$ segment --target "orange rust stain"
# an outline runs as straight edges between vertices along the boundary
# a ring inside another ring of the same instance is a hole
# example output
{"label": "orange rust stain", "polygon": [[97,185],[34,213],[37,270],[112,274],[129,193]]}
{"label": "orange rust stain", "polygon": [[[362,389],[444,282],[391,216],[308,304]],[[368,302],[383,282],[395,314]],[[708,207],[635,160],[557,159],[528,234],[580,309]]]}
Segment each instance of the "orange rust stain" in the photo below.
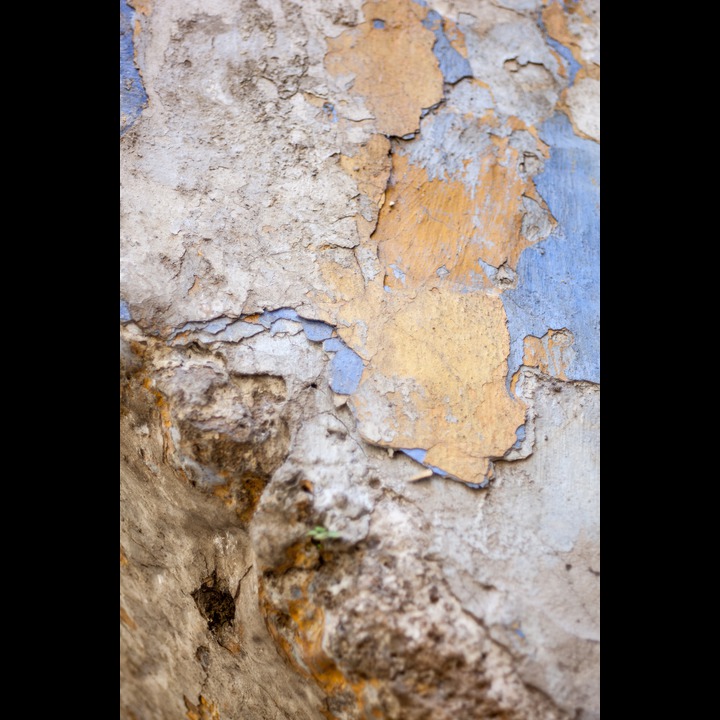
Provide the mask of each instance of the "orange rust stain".
{"label": "orange rust stain", "polygon": [[[328,38],[328,52],[325,57],[325,66],[331,74],[338,76],[354,76],[351,93],[363,98],[367,107],[375,115],[377,130],[381,133],[393,136],[401,136],[418,131],[421,110],[436,104],[442,99],[443,80],[437,60],[432,51],[435,40],[435,34],[420,24],[428,10],[410,0],[379,0],[364,3],[363,10],[366,21],[334,38]],[[384,28],[374,28],[373,20],[383,20]]]}
{"label": "orange rust stain", "polygon": [[172,424],[170,412],[168,404],[161,392],[153,387],[152,379],[146,377],[143,383],[143,387],[154,395],[156,400],[156,407],[158,408],[161,418],[163,426],[166,430],[169,430]]}
{"label": "orange rust stain", "polygon": [[[443,266],[446,271],[445,282],[464,288],[488,288],[492,285],[478,263],[478,258],[497,268],[505,262],[514,269],[523,250],[532,243],[521,234],[523,214],[522,195],[537,197],[533,183],[522,178],[518,171],[519,152],[508,145],[508,139],[493,136],[493,146],[481,159],[477,180],[469,185],[459,179],[430,179],[424,168],[411,164],[405,156],[393,156],[393,179],[388,189],[374,237],[378,245],[379,256],[386,269],[386,284],[392,288],[416,288],[427,284],[438,285],[441,281],[437,273]],[[404,277],[396,278],[395,274],[403,273]]]}
{"label": "orange rust stain", "polygon": [[196,274],[194,277],[193,284],[188,291],[188,296],[192,296],[197,293],[201,289],[201,285],[199,277]]}
{"label": "orange rust stain", "polygon": [[[326,654],[322,647],[325,625],[324,609],[313,602],[310,596],[309,587],[314,575],[310,571],[302,575],[294,589],[296,596],[289,600],[285,612],[273,606],[269,599],[261,575],[259,587],[259,600],[270,634],[292,664],[302,675],[313,679],[327,697],[351,693],[356,700],[360,713],[367,717],[364,689],[369,685],[377,687],[379,683],[374,679],[353,682],[348,679],[333,659]],[[295,561],[294,568],[307,569],[317,564],[317,548],[306,542],[294,548],[292,555]],[[329,720],[334,720],[334,715],[322,711]],[[286,572],[288,568],[272,568],[276,572]],[[309,546],[310,553],[303,556]],[[371,712],[375,713],[375,708],[368,708]]]}
{"label": "orange rust stain", "polygon": [[128,566],[129,562],[122,546],[121,544],[120,547],[120,563],[121,567]]}
{"label": "orange rust stain", "polygon": [[203,695],[199,695],[198,704],[193,704],[186,696],[182,696],[187,710],[186,717],[189,720],[220,720],[219,709],[215,703],[206,699]]}
{"label": "orange rust stain", "polygon": [[557,330],[550,329],[545,335],[540,338],[533,336],[526,336],[524,340],[524,346],[523,365],[538,368],[542,373],[547,374],[562,380],[567,380],[567,371],[572,360],[572,347],[574,340],[572,333],[565,329]]}
{"label": "orange rust stain", "polygon": [[124,608],[120,607],[120,621],[130,629],[133,630],[137,629],[137,625],[135,622],[125,610]]}

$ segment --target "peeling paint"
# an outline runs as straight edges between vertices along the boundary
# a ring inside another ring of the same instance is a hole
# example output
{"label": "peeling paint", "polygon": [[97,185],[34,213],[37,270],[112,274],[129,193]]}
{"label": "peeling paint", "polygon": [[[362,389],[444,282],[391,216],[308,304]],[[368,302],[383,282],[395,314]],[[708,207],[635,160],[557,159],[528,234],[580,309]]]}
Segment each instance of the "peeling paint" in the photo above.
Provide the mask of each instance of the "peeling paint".
{"label": "peeling paint", "polygon": [[422,22],[423,26],[432,31],[437,36],[433,51],[438,60],[439,66],[445,82],[453,84],[464,78],[472,78],[472,69],[466,57],[457,50],[455,45],[464,46],[461,32],[454,27],[454,46],[445,33],[444,25],[442,16],[436,10],[430,10]]}
{"label": "peeling paint", "polygon": [[[436,285],[441,281],[463,291],[490,288],[492,284],[480,263],[486,263],[496,268],[506,263],[513,269],[523,251],[532,242],[522,235],[523,195],[535,195],[534,187],[517,172],[520,154],[505,138],[493,138],[482,155],[476,158],[478,164],[476,177],[466,179],[430,179],[427,169],[411,163],[409,157],[399,154],[393,155],[393,174],[374,236],[381,262],[392,271],[386,275],[386,285],[393,289],[407,282],[411,288],[428,283]],[[442,266],[449,272],[439,280],[438,271]]]}
{"label": "peeling paint", "polygon": [[120,322],[125,323],[130,322],[132,319],[128,304],[124,299],[120,299]]}
{"label": "peeling paint", "polygon": [[133,38],[133,32],[134,12],[125,0],[120,0],[120,132],[121,136],[131,127],[140,115],[147,102],[147,97],[140,74],[136,65]]}
{"label": "peeling paint", "polygon": [[550,329],[542,338],[527,336],[524,342],[523,364],[528,367],[538,368],[542,373],[550,375],[562,380],[567,380],[567,370],[573,361],[575,353],[572,347],[574,340],[573,334],[564,329],[556,330]]}
{"label": "peeling paint", "polygon": [[344,32],[336,38],[329,38],[325,66],[331,74],[344,81],[350,92],[363,98],[375,119],[378,132],[399,137],[418,131],[420,112],[439,103],[443,95],[443,77],[432,49],[437,39],[434,33],[421,25],[426,10],[410,0],[379,0],[363,4],[363,13],[368,20]]}
{"label": "peeling paint", "polygon": [[517,266],[518,285],[501,295],[507,313],[511,344],[509,364],[509,378],[520,367],[525,350],[524,343],[527,336],[542,338],[551,328],[566,328],[574,338],[574,358],[569,358],[565,372],[568,380],[584,380],[599,382],[600,370],[599,347],[600,323],[599,292],[599,255],[600,239],[599,194],[599,145],[593,141],[580,138],[575,134],[568,119],[561,113],[541,125],[540,135],[551,147],[550,157],[541,173],[535,179],[536,187],[559,224],[550,237],[525,250]]}
{"label": "peeling paint", "polygon": [[331,361],[331,378],[330,385],[335,393],[349,395],[356,391],[360,382],[364,368],[364,364],[361,357],[348,347],[344,347],[337,351]]}
{"label": "peeling paint", "polygon": [[403,290],[385,293],[378,286],[361,301],[348,308],[349,315],[365,323],[367,330],[365,340],[339,325],[338,333],[368,361],[372,371],[366,371],[350,402],[356,414],[361,435],[372,443],[387,447],[428,449],[423,462],[465,482],[482,483],[491,471],[491,458],[501,457],[516,442],[516,428],[524,422],[525,404],[507,394],[504,381],[509,344],[502,301],[494,295],[485,293],[459,293],[440,288]]}
{"label": "peeling paint", "polygon": [[318,321],[301,319],[301,324],[307,338],[314,342],[320,342],[328,339],[332,336],[333,328],[326,323]]}

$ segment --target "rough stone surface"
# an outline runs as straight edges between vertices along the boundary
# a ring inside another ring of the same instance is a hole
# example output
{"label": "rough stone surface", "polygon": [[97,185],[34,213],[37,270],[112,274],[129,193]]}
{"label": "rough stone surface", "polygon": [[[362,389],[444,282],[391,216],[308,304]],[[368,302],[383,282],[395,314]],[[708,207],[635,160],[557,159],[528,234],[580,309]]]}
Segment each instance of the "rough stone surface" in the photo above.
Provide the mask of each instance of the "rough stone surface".
{"label": "rough stone surface", "polygon": [[599,718],[599,196],[599,3],[531,0],[238,0],[137,0],[121,10],[121,718],[259,719],[334,718],[569,720]]}

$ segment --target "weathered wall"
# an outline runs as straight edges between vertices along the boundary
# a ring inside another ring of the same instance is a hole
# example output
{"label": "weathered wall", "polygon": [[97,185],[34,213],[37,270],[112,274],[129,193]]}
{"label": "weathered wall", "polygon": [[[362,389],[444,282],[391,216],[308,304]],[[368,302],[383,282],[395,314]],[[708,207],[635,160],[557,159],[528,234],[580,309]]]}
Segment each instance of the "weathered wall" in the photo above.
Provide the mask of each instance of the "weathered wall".
{"label": "weathered wall", "polygon": [[[126,717],[315,718],[598,718],[599,487],[599,3],[554,1],[272,0],[135,0],[134,9],[121,2],[121,376],[123,419],[121,582],[122,715]],[[317,525],[338,535],[318,542],[307,535]]]}

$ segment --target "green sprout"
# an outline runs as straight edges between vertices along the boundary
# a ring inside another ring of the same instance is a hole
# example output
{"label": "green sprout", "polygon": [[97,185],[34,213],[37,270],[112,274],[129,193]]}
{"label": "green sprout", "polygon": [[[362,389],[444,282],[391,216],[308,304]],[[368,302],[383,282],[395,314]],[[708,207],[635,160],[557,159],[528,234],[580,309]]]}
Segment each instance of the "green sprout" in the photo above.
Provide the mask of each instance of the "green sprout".
{"label": "green sprout", "polygon": [[311,538],[315,542],[319,544],[324,540],[341,537],[338,531],[330,530],[322,526],[316,526],[307,532],[307,536]]}

